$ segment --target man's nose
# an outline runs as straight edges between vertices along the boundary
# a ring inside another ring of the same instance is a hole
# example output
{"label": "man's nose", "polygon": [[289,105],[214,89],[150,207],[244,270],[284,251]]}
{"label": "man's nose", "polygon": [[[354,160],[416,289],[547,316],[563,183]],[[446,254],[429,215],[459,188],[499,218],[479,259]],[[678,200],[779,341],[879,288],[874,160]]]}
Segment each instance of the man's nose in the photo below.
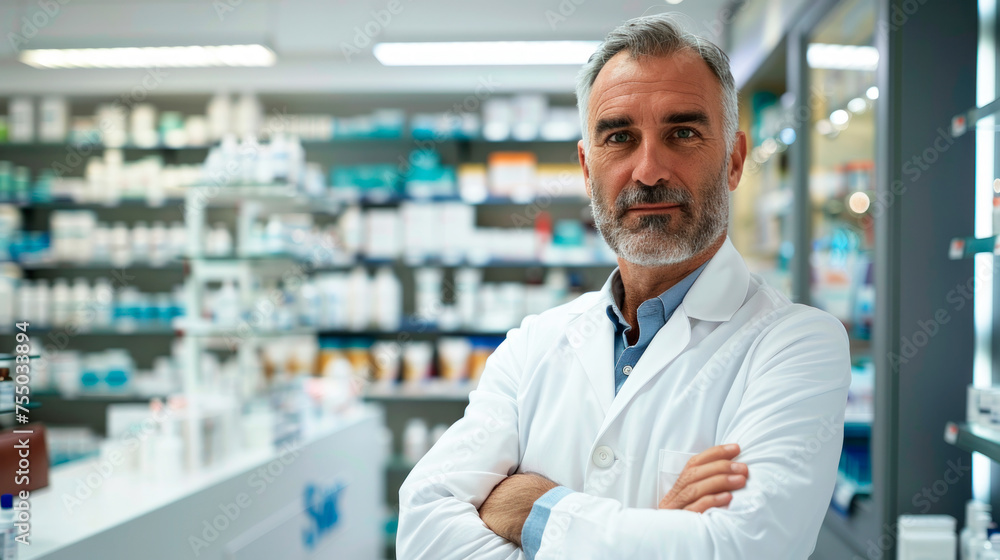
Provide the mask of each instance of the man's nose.
{"label": "man's nose", "polygon": [[643,139],[639,147],[634,154],[635,158],[632,177],[633,183],[652,185],[669,182],[671,178],[670,166],[671,158],[668,149],[659,140]]}

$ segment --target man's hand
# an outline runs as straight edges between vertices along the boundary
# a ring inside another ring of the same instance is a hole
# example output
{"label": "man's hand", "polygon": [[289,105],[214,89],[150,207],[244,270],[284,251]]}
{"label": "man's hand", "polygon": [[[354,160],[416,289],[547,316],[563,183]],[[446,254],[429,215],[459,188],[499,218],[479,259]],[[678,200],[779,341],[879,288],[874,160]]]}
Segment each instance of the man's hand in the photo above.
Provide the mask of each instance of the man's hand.
{"label": "man's hand", "polygon": [[660,502],[659,509],[681,509],[702,513],[713,507],[722,507],[729,504],[732,499],[731,491],[745,487],[748,472],[748,465],[731,461],[739,454],[740,448],[736,443],[713,447],[691,458],[687,463],[675,484]]}
{"label": "man's hand", "polygon": [[480,517],[487,527],[495,533],[520,547],[522,528],[530,513],[535,501],[558,484],[542,476],[531,473],[513,475],[503,480],[495,487],[479,509]]}

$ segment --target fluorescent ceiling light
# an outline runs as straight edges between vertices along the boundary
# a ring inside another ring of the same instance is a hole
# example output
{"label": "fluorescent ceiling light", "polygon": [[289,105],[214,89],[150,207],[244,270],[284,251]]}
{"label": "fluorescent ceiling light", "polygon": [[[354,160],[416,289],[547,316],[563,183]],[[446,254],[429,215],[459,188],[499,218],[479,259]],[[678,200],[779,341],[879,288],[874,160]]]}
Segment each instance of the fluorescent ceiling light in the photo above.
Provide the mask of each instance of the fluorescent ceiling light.
{"label": "fluorescent ceiling light", "polygon": [[255,44],[240,45],[149,47],[63,49],[47,49],[25,50],[18,56],[21,62],[37,68],[153,68],[176,67],[215,67],[220,66],[245,67],[268,66],[274,65],[276,61],[275,53],[263,45]]}
{"label": "fluorescent ceiling light", "polygon": [[808,46],[807,59],[809,67],[823,69],[858,70],[867,70],[872,71],[876,69],[879,59],[878,49],[871,46],[859,46],[815,43]]}
{"label": "fluorescent ceiling light", "polygon": [[445,66],[470,65],[583,65],[600,45],[600,41],[499,41],[495,42],[429,42],[407,43],[380,43],[375,45],[373,51],[376,58],[385,66]]}

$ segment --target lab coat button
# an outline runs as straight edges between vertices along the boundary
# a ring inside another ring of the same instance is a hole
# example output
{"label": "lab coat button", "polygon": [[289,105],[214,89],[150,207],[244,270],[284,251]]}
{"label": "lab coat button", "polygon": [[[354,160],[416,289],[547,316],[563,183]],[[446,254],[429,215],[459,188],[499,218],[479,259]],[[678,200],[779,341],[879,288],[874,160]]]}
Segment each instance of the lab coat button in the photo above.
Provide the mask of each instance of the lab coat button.
{"label": "lab coat button", "polygon": [[596,466],[603,468],[609,468],[614,462],[614,452],[609,446],[600,446],[595,451],[593,455],[593,460]]}
{"label": "lab coat button", "polygon": [[633,368],[632,367],[627,365],[623,367],[623,370],[622,370],[625,375],[629,375],[631,373]]}

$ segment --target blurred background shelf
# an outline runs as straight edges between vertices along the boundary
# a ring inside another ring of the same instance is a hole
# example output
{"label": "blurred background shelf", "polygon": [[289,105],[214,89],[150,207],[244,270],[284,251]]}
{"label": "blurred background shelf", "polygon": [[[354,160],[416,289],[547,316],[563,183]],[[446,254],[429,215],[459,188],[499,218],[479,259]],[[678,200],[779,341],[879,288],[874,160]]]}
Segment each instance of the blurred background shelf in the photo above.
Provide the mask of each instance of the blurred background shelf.
{"label": "blurred background shelf", "polygon": [[957,423],[949,422],[945,428],[945,441],[967,452],[979,453],[988,457],[993,461],[1000,462],[1000,431],[991,430],[987,428],[966,423]]}

